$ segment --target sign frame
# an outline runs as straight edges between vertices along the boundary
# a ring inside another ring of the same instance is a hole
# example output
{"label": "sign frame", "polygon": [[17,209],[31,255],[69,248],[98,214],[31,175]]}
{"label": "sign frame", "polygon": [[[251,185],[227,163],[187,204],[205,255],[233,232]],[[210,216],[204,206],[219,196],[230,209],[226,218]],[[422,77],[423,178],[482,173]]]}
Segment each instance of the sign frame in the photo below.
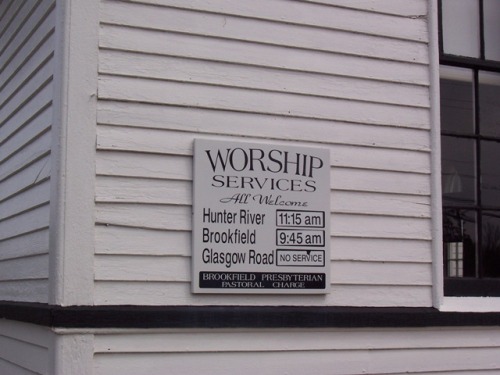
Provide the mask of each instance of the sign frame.
{"label": "sign frame", "polygon": [[233,294],[328,294],[330,290],[330,156],[329,149],[283,144],[199,139],[195,139],[193,151],[192,293]]}

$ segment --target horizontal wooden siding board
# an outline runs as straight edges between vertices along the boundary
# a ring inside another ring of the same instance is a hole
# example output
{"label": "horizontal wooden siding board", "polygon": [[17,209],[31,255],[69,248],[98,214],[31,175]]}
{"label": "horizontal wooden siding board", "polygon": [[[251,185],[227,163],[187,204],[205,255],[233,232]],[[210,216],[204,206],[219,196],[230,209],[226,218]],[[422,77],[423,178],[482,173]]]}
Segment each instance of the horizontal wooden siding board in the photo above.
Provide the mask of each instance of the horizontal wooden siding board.
{"label": "horizontal wooden siding board", "polygon": [[[111,281],[153,281],[176,282],[187,282],[191,280],[189,271],[191,259],[187,257],[158,256],[154,257],[146,256],[102,256],[98,255],[95,259],[95,273],[96,280]],[[351,284],[358,285],[405,285],[432,286],[431,264],[424,264],[377,262],[371,262],[335,261],[332,265],[333,272],[331,281],[332,285],[338,284],[347,285]]]}
{"label": "horizontal wooden siding board", "polygon": [[382,126],[343,122],[334,120],[308,119],[252,113],[245,113],[212,109],[178,107],[139,103],[123,103],[112,101],[100,101],[98,115],[99,129],[105,132],[106,126],[118,126],[147,129],[152,132],[156,130],[181,131],[206,135],[215,134],[219,136],[226,135],[234,135],[250,137],[257,139],[278,139],[295,140],[304,143],[310,142],[326,144],[342,144],[419,151],[430,151],[428,129],[412,129],[400,126]]}
{"label": "horizontal wooden siding board", "polygon": [[21,341],[0,335],[0,357],[7,361],[25,369],[40,374],[45,374],[47,371],[47,363],[48,349],[45,347],[40,347],[29,342]]}
{"label": "horizontal wooden siding board", "polygon": [[[99,126],[97,136],[97,146],[99,150],[122,151],[163,154],[168,155],[182,155],[191,156],[193,141],[197,134],[193,133],[155,129],[108,126]],[[413,172],[421,174],[430,174],[430,154],[426,151],[401,150],[367,146],[357,147],[353,145],[323,145],[323,147],[329,147],[331,151],[331,166],[336,167],[364,169],[386,171]],[[235,138],[207,134],[206,139],[220,139],[231,140]]]}
{"label": "horizontal wooden siding board", "polygon": [[406,61],[425,64],[428,59],[426,44],[388,38],[313,27],[303,26],[230,16],[226,15],[171,8],[111,1],[105,1],[101,10],[101,22],[160,30],[172,31],[230,39],[301,48],[384,58],[401,61]]}
{"label": "horizontal wooden siding board", "polygon": [[50,176],[50,154],[43,155],[38,159],[24,168],[13,172],[9,175],[4,180],[0,180],[0,201],[2,201],[48,179]]}
{"label": "horizontal wooden siding board", "polygon": [[[182,256],[187,257],[191,255],[191,233],[187,231],[168,231],[107,225],[97,225],[96,230],[96,254],[123,255],[166,256]],[[331,260],[368,261],[383,262],[430,263],[432,258],[429,240],[413,241],[415,240],[400,239],[340,237],[330,237],[332,249],[331,254]]]}
{"label": "horizontal wooden siding board", "polygon": [[129,77],[101,76],[99,80],[99,98],[104,99],[181,106],[227,110],[305,118],[356,122],[377,125],[405,126],[415,128],[429,128],[429,111],[424,108],[413,108],[369,102],[364,102],[286,93],[279,93],[259,90],[190,83],[182,83]]}
{"label": "horizontal wooden siding board", "polygon": [[48,303],[49,285],[49,280],[45,278],[40,279],[16,280],[0,281],[0,299],[7,301],[29,302]]}
{"label": "horizontal wooden siding board", "polygon": [[242,65],[266,67],[290,71],[340,75],[350,77],[355,77],[392,82],[397,82],[427,86],[429,81],[429,73],[426,65],[403,61],[394,61],[364,56],[353,56],[335,52],[302,49],[276,45],[269,45],[248,41],[225,39],[203,35],[191,35],[161,30],[152,30],[108,24],[101,24],[100,42],[100,48],[121,51],[132,51],[140,53],[197,59],[201,61],[234,63]]}
{"label": "horizontal wooden siding board", "polygon": [[402,306],[415,307],[432,306],[432,290],[431,286],[400,285],[396,286],[388,285],[333,285],[330,294],[326,296],[302,295],[298,296],[290,295],[262,295],[257,298],[250,298],[246,295],[232,295],[229,301],[226,295],[192,295],[191,286],[189,282],[119,281],[95,281],[95,298],[96,304],[108,305],[123,304],[170,305],[240,305],[244,306],[263,305],[337,306],[381,307]]}
{"label": "horizontal wooden siding board", "polygon": [[40,184],[35,185],[28,189],[23,191],[16,197],[0,203],[0,221],[4,220],[6,217],[10,217],[30,209],[30,208],[39,206],[48,203],[50,194],[50,184],[48,179]]}
{"label": "horizontal wooden siding board", "polygon": [[[460,372],[474,370],[498,369],[499,365],[491,360],[499,348],[478,348],[438,349],[405,350],[314,351],[294,353],[281,352],[239,353],[210,352],[194,354],[190,353],[178,354],[174,356],[165,356],[160,353],[110,355],[100,354],[96,356],[96,375],[101,374],[131,374],[135,375],[174,370],[178,374],[191,374],[202,368],[206,374],[229,374],[228,369],[239,368],[240,374],[252,374],[257,372],[261,374],[274,374],[282,372],[300,374],[304,373],[353,375],[362,373],[367,374],[384,374],[397,372],[412,373],[416,374],[431,371],[455,371]],[[443,358],[451,359],[443,362]]]}
{"label": "horizontal wooden siding board", "polygon": [[251,7],[244,3],[236,3],[229,0],[221,1],[208,1],[200,0],[187,2],[180,0],[135,0],[133,2],[175,7],[185,9],[200,10],[212,13],[241,16],[247,18],[253,18],[300,25],[305,25],[330,29],[344,30],[372,35],[378,35],[424,42],[427,40],[427,30],[425,21],[419,17],[413,18],[411,23],[405,18],[372,12],[363,13],[364,22],[359,22],[360,12],[356,9],[324,5],[320,3],[279,0],[259,0],[253,1]]}
{"label": "horizontal wooden siding board", "polygon": [[[129,340],[124,340],[123,333],[98,334],[95,338],[95,353],[147,353],[155,352],[174,353],[219,351],[246,352],[281,351],[338,350],[364,350],[369,349],[378,350],[391,349],[395,350],[402,349],[459,348],[463,347],[474,348],[491,348],[500,347],[499,336],[492,334],[490,329],[480,328],[462,328],[449,328],[436,330],[432,328],[406,329],[323,329],[293,330],[277,332],[270,330],[255,330],[244,332],[232,330],[219,330],[191,332],[166,332],[151,334],[143,331],[128,335]],[[493,330],[498,334],[498,328]],[[194,334],[197,339],[193,339]]]}
{"label": "horizontal wooden siding board", "polygon": [[[191,182],[185,181],[162,179],[148,179],[124,177],[98,176],[96,184],[96,202],[103,203],[128,203],[192,205],[192,200]],[[330,205],[332,212],[344,213],[398,216],[430,218],[430,198],[421,196],[385,194],[366,192],[332,191]]]}
{"label": "horizontal wooden siding board", "polygon": [[0,281],[19,280],[42,279],[48,279],[48,254],[41,254],[39,255],[27,256],[14,259],[5,260],[5,259],[0,262]]}
{"label": "horizontal wooden siding board", "polygon": [[216,62],[201,61],[192,59],[167,57],[126,52],[112,52],[104,50],[100,54],[100,72],[104,74],[140,77],[179,82],[193,82],[231,87],[238,87],[317,96],[402,105],[429,108],[429,96],[427,87],[386,82],[375,81],[359,78],[304,72],[297,72]]}
{"label": "horizontal wooden siding board", "polygon": [[49,250],[49,232],[48,228],[44,228],[37,231],[7,240],[0,241],[0,245],[1,249],[0,254],[0,260],[9,259],[38,254],[48,254]]}

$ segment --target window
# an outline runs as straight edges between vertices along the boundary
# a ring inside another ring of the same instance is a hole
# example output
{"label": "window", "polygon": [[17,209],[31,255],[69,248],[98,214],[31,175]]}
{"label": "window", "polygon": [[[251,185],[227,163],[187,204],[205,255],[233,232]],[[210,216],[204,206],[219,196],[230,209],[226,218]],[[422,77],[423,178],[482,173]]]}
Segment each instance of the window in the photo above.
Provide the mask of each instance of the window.
{"label": "window", "polygon": [[440,0],[440,44],[442,181],[445,296],[500,296],[500,0]]}

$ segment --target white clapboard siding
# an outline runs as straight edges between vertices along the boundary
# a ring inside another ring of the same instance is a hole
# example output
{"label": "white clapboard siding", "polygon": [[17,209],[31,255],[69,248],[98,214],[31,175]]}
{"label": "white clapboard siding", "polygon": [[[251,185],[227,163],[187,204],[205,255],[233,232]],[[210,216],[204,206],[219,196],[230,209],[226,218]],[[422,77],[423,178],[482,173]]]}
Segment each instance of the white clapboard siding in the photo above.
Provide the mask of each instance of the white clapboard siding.
{"label": "white clapboard siding", "polygon": [[376,307],[389,306],[396,307],[401,306],[414,307],[431,306],[432,290],[431,286],[411,285],[357,285],[353,284],[347,285],[334,284],[328,296],[308,295],[281,295],[277,294],[256,296],[241,295],[195,295],[191,294],[191,283],[185,282],[128,281],[95,281],[96,304],[104,305],[129,304],[131,300],[130,295],[140,296],[140,303],[150,305],[240,305],[244,306],[255,305],[294,305],[317,306],[334,305],[343,306]]}
{"label": "white clapboard siding", "polygon": [[125,335],[119,332],[95,336],[95,374],[141,374],[174,372],[178,374],[190,374],[202,371],[208,374],[233,374],[236,367],[241,374],[261,373],[266,374],[395,374],[492,374],[500,370],[500,363],[490,360],[500,348],[498,340],[498,329],[472,328],[429,329],[365,329],[349,330],[345,329],[293,331],[255,330],[245,332],[230,330],[214,330],[198,332],[166,332],[153,335],[143,332]]}
{"label": "white clapboard siding", "polygon": [[0,373],[8,375],[19,375],[48,374],[49,364],[49,348],[51,344],[51,334],[49,328],[44,328],[29,324],[6,320],[1,320],[0,325]]}
{"label": "white clapboard siding", "polygon": [[25,168],[14,171],[8,175],[7,175],[5,179],[0,180],[0,200],[3,201],[12,196],[13,197],[17,194],[33,186],[46,180],[50,177],[50,154],[47,153],[26,166]]}
{"label": "white clapboard siding", "polygon": [[39,254],[44,254],[48,253],[49,245],[49,231],[47,227],[27,234],[20,237],[15,237],[8,240],[2,240],[1,245],[0,260],[8,259]]}
{"label": "white clapboard siding", "polygon": [[44,254],[37,255],[17,258],[16,259],[4,260],[0,264],[0,281],[16,280],[21,279],[25,280],[38,279],[48,279],[48,257]]}
{"label": "white clapboard siding", "polygon": [[52,81],[41,87],[39,91],[35,91],[37,94],[21,106],[22,110],[18,111],[12,113],[1,126],[0,138],[0,142],[4,143],[18,131],[27,124],[31,122],[48,108],[50,108],[52,99],[53,89]]}
{"label": "white clapboard siding", "polygon": [[20,279],[16,280],[0,281],[1,299],[7,301],[32,302],[47,303],[48,297],[49,285],[48,278],[42,279],[34,279],[22,280]]}
{"label": "white clapboard siding", "polygon": [[191,234],[187,231],[169,231],[129,227],[110,225],[98,225],[96,228],[96,254],[123,255],[140,255],[163,256],[167,255],[178,256],[189,256],[191,252]]}
{"label": "white clapboard siding", "polygon": [[2,40],[0,43],[0,47],[3,52],[0,58],[0,64],[5,65],[8,60],[12,59],[18,48],[27,42],[34,30],[41,24],[46,17],[55,17],[48,14],[54,9],[54,2],[50,1],[41,1],[39,2],[22,2],[22,6],[20,11],[14,15],[10,16],[10,22],[2,36]]}
{"label": "white clapboard siding", "polygon": [[[98,203],[96,207],[96,223],[104,225],[113,225],[162,230],[191,230],[191,206],[171,205],[120,203]],[[368,237],[425,240],[430,240],[430,220],[426,218],[360,214],[352,214],[334,213],[331,217],[331,232],[333,236],[370,238]]]}
{"label": "white clapboard siding", "polygon": [[431,218],[431,207],[430,197],[398,194],[384,194],[369,192],[337,191],[333,191],[331,195],[330,202],[331,209],[333,213],[341,213],[360,214],[364,213],[374,215],[382,215],[408,217]]}
{"label": "white clapboard siding", "polygon": [[[148,179],[102,176],[98,176],[96,184],[96,201],[101,202],[157,204],[190,205],[192,201],[191,183],[186,181],[157,179]],[[365,213],[375,215],[405,216],[422,217],[430,218],[430,197],[405,195],[383,194],[368,192],[334,191],[331,197],[331,211],[339,213]]]}
{"label": "white clapboard siding", "polygon": [[305,142],[336,144],[345,144],[420,151],[429,151],[430,145],[428,130],[422,129],[410,129],[399,126],[394,127],[365,125],[357,123],[345,123],[336,121],[304,119],[285,116],[271,116],[255,113],[230,112],[198,108],[190,108],[167,106],[139,103],[126,103],[102,101],[99,103],[98,122],[103,125],[116,125],[147,129],[153,133],[153,129],[160,129],[172,131],[187,131],[203,134],[224,134],[266,139],[287,139]]}
{"label": "white clapboard siding", "polygon": [[5,122],[5,117],[9,116],[13,112],[19,107],[19,103],[26,103],[33,95],[35,90],[48,84],[52,80],[53,68],[51,59],[47,59],[37,72],[29,76],[29,84],[16,88],[13,93],[3,100],[3,102],[0,106],[1,113],[7,116],[0,116],[0,122]]}
{"label": "white clapboard siding", "polygon": [[331,241],[331,259],[361,261],[383,261],[421,263],[430,263],[432,259],[431,247],[428,240],[415,241],[403,239],[367,238],[339,237],[333,237]]}
{"label": "white clapboard siding", "polygon": [[4,141],[0,149],[0,162],[4,162],[7,158],[11,157],[18,152],[24,147],[38,138],[50,129],[52,121],[51,107],[47,106],[39,113],[28,122],[23,124],[23,126],[19,128],[9,137],[8,141]]}
{"label": "white clapboard siding", "polygon": [[[427,4],[424,0],[406,2],[332,1],[291,1],[277,0],[249,2],[202,0],[184,1],[174,0],[102,0],[101,13],[98,102],[97,109],[95,304],[227,304],[260,305],[273,304],[375,306],[431,306],[432,300],[430,115]],[[331,150],[331,293],[326,296],[212,296],[190,294],[192,150],[196,138],[317,146]]]}
{"label": "white clapboard siding", "polygon": [[[232,16],[221,14],[139,4],[131,4],[114,1],[104,1],[101,10],[102,22],[107,23],[179,32],[267,44],[274,44],[292,47],[376,57],[400,61],[427,63],[428,53],[426,44],[412,41],[360,34],[355,32],[297,25],[282,22],[278,20],[270,21]],[[286,8],[288,3],[284,0],[278,9]],[[412,24],[419,21],[410,20]],[[315,10],[315,14],[322,10]]]}
{"label": "white clapboard siding", "polygon": [[[55,0],[22,1],[2,1],[4,7],[0,35],[0,300],[48,302],[48,267],[50,199],[50,184],[52,128],[53,115],[52,111],[54,59]],[[1,355],[3,366],[7,362],[12,373],[22,373],[24,365],[9,360],[6,356]],[[34,359],[26,359],[27,364],[34,361],[44,362],[33,353]],[[25,357],[29,358],[31,350],[27,344]],[[26,367],[23,371],[41,373]],[[9,343],[9,347],[16,351],[16,344]]]}
{"label": "white clapboard siding", "polygon": [[[7,80],[13,79],[13,76],[18,74],[19,70],[29,62],[34,55],[33,54],[41,48],[47,50],[45,42],[54,32],[54,24],[55,20],[54,5],[53,1],[45,1],[36,2],[39,4],[28,20],[24,23],[22,28],[14,40],[12,40],[2,55],[1,60],[1,65],[3,69],[0,82],[3,86]],[[18,65],[11,65],[14,60],[18,60]],[[47,51],[53,51],[53,47],[49,47]],[[18,25],[18,19],[12,25]]]}
{"label": "white clapboard siding", "polygon": [[186,205],[191,204],[191,198],[192,194],[191,183],[184,181],[175,180],[145,179],[117,177],[109,177],[99,176],[96,182],[96,202],[113,202],[136,203],[159,204],[173,204]]}
{"label": "white clapboard siding", "polygon": [[[102,203],[96,205],[96,223],[106,225],[117,225],[141,228],[168,230],[191,230],[191,207],[187,206],[173,205],[146,205],[130,204]],[[133,215],[129,214],[133,211]]]}
{"label": "white clapboard siding", "polygon": [[[189,257],[191,253],[191,235],[189,231],[168,231],[110,225],[97,225],[96,230],[96,254],[123,255],[177,256]],[[331,244],[332,248],[331,255],[331,260],[366,261],[376,261],[381,262],[385,261],[415,263],[430,263],[432,258],[429,240],[418,241],[403,239],[339,237],[331,237]]]}
{"label": "white clapboard siding", "polygon": [[[98,148],[105,150],[113,150],[143,152],[175,155],[179,154],[192,155],[193,135],[185,132],[171,131],[167,132],[155,129],[146,129],[126,127],[122,128],[114,126],[100,126],[98,133]],[[382,170],[389,170],[407,172],[430,173],[430,156],[428,152],[407,150],[387,149],[379,147],[355,147],[351,145],[339,145],[331,148],[331,160],[332,166]],[[211,135],[203,138],[212,139],[232,139],[228,137]]]}
{"label": "white clapboard siding", "polygon": [[4,220],[9,217],[15,216],[32,208],[40,206],[48,203],[47,198],[50,194],[50,182],[46,180],[41,183],[33,186],[21,192],[15,197],[0,203],[0,221]]}
{"label": "white clapboard siding", "polygon": [[[35,4],[27,2],[19,2],[13,6],[11,5],[6,15],[6,19],[2,28],[2,39],[0,42],[0,50],[5,50],[10,42],[14,37],[19,30],[19,29],[26,20],[31,10]],[[13,22],[14,19],[19,22]]]}
{"label": "white clapboard siding", "polygon": [[[404,17],[409,17],[422,18],[427,16],[427,1],[425,0],[399,1],[401,0],[386,0],[382,1],[376,0],[304,0],[310,2],[330,5],[347,7],[348,8],[368,11],[401,16]],[[303,0],[297,0],[300,1],[305,1]]]}
{"label": "white clapboard siding", "polygon": [[331,232],[333,236],[339,236],[371,238],[388,238],[405,239],[430,240],[430,220],[425,218],[410,218],[368,215],[338,214],[333,214],[331,218]]}
{"label": "white clapboard siding", "polygon": [[[324,350],[388,350],[430,348],[457,348],[464,347],[475,348],[500,347],[500,341],[497,335],[492,335],[489,328],[462,328],[442,328],[438,331],[432,328],[407,329],[375,329],[371,328],[357,329],[316,329],[283,331],[279,333],[274,330],[257,329],[243,333],[237,330],[213,330],[201,332],[179,332],[157,333],[152,335],[145,331],[128,335],[129,340],[123,340],[123,333],[96,334],[94,350],[96,354],[164,352],[177,353],[212,351],[216,345],[217,350],[247,352]],[[198,340],[193,340],[193,335],[197,335]]]}
{"label": "white clapboard siding", "polygon": [[193,82],[230,87],[240,87],[258,90],[282,92],[361,101],[373,101],[391,104],[429,108],[429,101],[428,88],[423,86],[369,80],[361,78],[346,77],[305,72],[300,72],[215,62],[201,61],[200,60],[125,52],[108,51],[103,50],[100,56],[100,73],[105,74],[111,74],[132,77],[141,77],[178,82]]}
{"label": "white clapboard siding", "polygon": [[[379,125],[406,126],[416,128],[428,128],[430,121],[428,109],[416,107],[404,107],[396,105],[374,103],[316,96],[266,91],[235,87],[229,87],[192,83],[153,80],[133,77],[121,77],[104,75],[99,78],[99,95],[101,99],[109,99],[135,102],[158,103],[169,105],[187,106],[247,112],[315,119],[338,120]],[[136,89],[141,86],[141,90]]]}
{"label": "white clapboard siding", "polygon": [[[320,375],[325,374],[351,375],[364,374],[372,375],[389,373],[420,374],[435,370],[440,373],[447,371],[459,373],[478,370],[498,370],[498,365],[490,360],[499,352],[497,346],[488,348],[458,348],[403,350],[376,350],[336,351],[332,350],[318,351],[309,351],[305,354],[269,351],[265,352],[238,352],[229,354],[222,352],[204,352],[164,356],[162,353],[100,355],[95,358],[95,374],[111,375],[115,374],[136,375],[164,372],[174,372],[180,375],[189,375],[201,370],[206,374],[230,374],[237,368],[239,374],[255,374],[271,375],[276,373],[299,374],[315,373]],[[444,361],[447,357],[450,361]]]}
{"label": "white clapboard siding", "polygon": [[[140,28],[123,27],[118,25],[103,24],[99,41],[101,48],[114,50],[135,51],[147,54],[157,54],[167,56],[174,56],[198,59],[202,61],[218,61],[253,66],[262,66],[290,71],[330,74],[420,85],[428,85],[429,79],[428,67],[423,64],[415,64],[409,62],[378,59],[367,56],[354,56],[343,54],[299,48],[295,48],[229,39],[213,38],[202,35],[188,35],[180,33]],[[224,54],[219,53],[224,50]]]}
{"label": "white clapboard siding", "polygon": [[17,68],[13,74],[2,74],[0,84],[1,89],[0,94],[0,98],[4,101],[9,97],[13,95],[16,91],[21,89],[29,80],[31,76],[37,73],[42,67],[46,65],[48,60],[53,58],[53,51],[49,48],[45,47],[53,44],[54,34],[48,34],[47,38],[43,39],[40,45],[32,51],[30,53],[31,57],[29,63],[22,63]]}
{"label": "white clapboard siding", "polygon": [[48,224],[48,217],[50,210],[49,204],[45,203],[25,211],[1,221],[0,222],[0,240],[17,236],[36,231],[46,227]]}
{"label": "white clapboard siding", "polygon": [[331,6],[318,5],[316,7],[309,2],[281,0],[254,0],[251,7],[244,3],[235,2],[230,0],[220,1],[215,0],[209,1],[200,0],[187,2],[182,0],[132,0],[138,3],[152,4],[204,11],[212,13],[231,15],[259,19],[295,24],[350,31],[372,35],[380,35],[392,37],[399,39],[408,39],[418,41],[425,40],[427,29],[426,23],[421,19],[416,18],[414,23],[409,23],[404,20],[388,15],[373,13],[364,13],[364,23],[359,23],[359,11],[355,10]]}
{"label": "white clapboard siding", "polygon": [[[97,145],[98,149],[107,150],[132,151],[136,152],[178,155],[192,155],[193,134],[179,131],[166,131],[154,129],[110,126],[99,126]],[[331,148],[331,165],[335,167],[347,167],[386,171],[390,170],[403,172],[430,173],[430,156],[428,152],[388,149],[377,147],[359,147],[340,145]],[[230,140],[235,138],[220,136],[211,135],[203,137],[209,139],[221,139]],[[294,144],[300,144],[300,141],[295,141]]]}
{"label": "white clapboard siding", "polygon": [[[186,257],[157,256],[153,258],[146,256],[95,256],[95,278],[99,281],[140,281],[189,282],[191,278],[189,273],[190,267],[190,258]],[[404,285],[431,286],[431,268],[429,264],[415,263],[363,262],[348,262],[336,261],[331,264],[333,272],[331,281],[332,285],[364,285],[368,284],[375,285]]]}
{"label": "white clapboard siding", "polygon": [[7,171],[4,173],[0,173],[0,180],[3,180],[7,175],[8,177],[10,171],[19,171],[34,161],[47,154],[47,150],[50,150],[52,138],[51,132],[47,129],[46,131],[36,136],[36,138],[27,141],[25,145],[20,145],[16,152],[12,154],[2,162],[0,164],[1,169]]}
{"label": "white clapboard siding", "polygon": [[96,172],[98,176],[124,176],[153,179],[155,178],[177,180],[191,180],[192,176],[192,157],[181,155],[173,155],[151,154],[108,151],[100,151],[96,156]]}
{"label": "white clapboard siding", "polygon": [[334,190],[348,190],[399,194],[416,195],[423,195],[428,196],[430,193],[430,175],[422,174],[414,174],[403,172],[383,171],[363,169],[351,169],[338,167],[332,168],[331,177],[331,184]]}

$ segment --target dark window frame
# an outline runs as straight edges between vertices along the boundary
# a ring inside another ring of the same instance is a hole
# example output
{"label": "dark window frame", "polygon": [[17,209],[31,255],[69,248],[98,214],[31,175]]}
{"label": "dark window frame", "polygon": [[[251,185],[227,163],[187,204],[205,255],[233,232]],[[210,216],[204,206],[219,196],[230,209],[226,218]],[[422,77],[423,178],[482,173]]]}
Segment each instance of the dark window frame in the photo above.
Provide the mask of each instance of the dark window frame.
{"label": "dark window frame", "polygon": [[[475,157],[476,179],[475,183],[477,202],[473,205],[467,205],[461,206],[457,205],[449,206],[443,202],[443,213],[446,209],[469,210],[476,212],[477,255],[478,271],[477,277],[446,277],[447,263],[447,254],[443,245],[444,273],[444,296],[500,296],[500,278],[489,278],[483,277],[484,270],[482,248],[482,219],[483,211],[492,211],[491,207],[484,206],[481,201],[481,187],[480,183],[481,169],[481,141],[495,141],[500,142],[500,137],[485,136],[480,133],[480,118],[479,87],[479,72],[489,72],[500,73],[500,61],[485,60],[485,46],[484,23],[483,0],[477,0],[479,5],[479,22],[480,54],[479,58],[452,55],[444,53],[442,10],[442,0],[438,0],[439,34],[439,58],[440,66],[445,66],[468,69],[473,72],[473,98],[475,129],[473,134],[458,134],[441,130],[441,136],[454,137],[473,140],[476,147],[474,153]],[[500,214],[500,210],[497,206],[494,210]]]}

